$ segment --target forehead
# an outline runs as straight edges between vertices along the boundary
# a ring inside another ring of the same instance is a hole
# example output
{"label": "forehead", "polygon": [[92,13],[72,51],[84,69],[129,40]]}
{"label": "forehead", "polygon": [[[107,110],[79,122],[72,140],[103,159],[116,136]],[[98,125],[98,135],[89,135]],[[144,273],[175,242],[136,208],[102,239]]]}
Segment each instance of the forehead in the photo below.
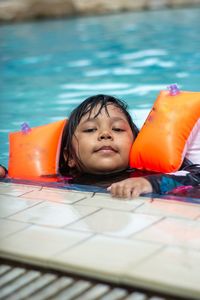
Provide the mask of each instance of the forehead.
{"label": "forehead", "polygon": [[120,118],[127,121],[127,119],[124,113],[121,108],[111,103],[108,103],[107,105],[101,108],[101,105],[99,104],[92,109],[92,110],[82,117],[81,121],[84,121],[88,119],[98,118],[105,117],[105,116],[109,118],[116,117]]}

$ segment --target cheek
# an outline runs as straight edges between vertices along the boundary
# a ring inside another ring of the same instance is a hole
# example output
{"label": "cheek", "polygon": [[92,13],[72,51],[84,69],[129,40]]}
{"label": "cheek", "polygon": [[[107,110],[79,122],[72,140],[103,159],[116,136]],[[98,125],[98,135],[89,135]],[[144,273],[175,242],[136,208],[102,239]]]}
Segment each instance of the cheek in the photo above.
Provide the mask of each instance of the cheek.
{"label": "cheek", "polygon": [[128,151],[130,151],[130,150],[132,146],[134,141],[134,138],[131,134],[129,137],[128,135],[125,139],[121,140],[122,147]]}
{"label": "cheek", "polygon": [[133,136],[132,132],[129,137],[129,144],[130,148],[131,148],[135,140],[135,136]]}
{"label": "cheek", "polygon": [[123,141],[122,148],[122,153],[124,160],[128,160],[129,162],[129,159],[130,151],[134,141],[135,140],[130,138],[128,139]]}
{"label": "cheek", "polygon": [[74,138],[73,138],[72,142],[72,146],[73,150],[78,158],[79,154],[79,142],[77,137],[76,137]]}
{"label": "cheek", "polygon": [[91,143],[90,139],[87,139],[87,143],[84,138],[83,140],[82,138],[77,136],[78,137],[74,138],[72,145],[73,145],[73,148],[77,157],[81,160],[85,158],[85,156],[86,158],[90,149]]}

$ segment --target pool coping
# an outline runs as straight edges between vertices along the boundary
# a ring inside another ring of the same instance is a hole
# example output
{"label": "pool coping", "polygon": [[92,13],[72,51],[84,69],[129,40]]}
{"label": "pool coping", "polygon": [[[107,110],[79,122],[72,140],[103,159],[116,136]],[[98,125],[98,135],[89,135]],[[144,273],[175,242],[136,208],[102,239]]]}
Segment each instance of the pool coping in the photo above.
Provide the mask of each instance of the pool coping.
{"label": "pool coping", "polygon": [[[181,201],[177,198],[170,199],[139,197],[134,200],[126,200],[112,199],[109,194],[56,188],[5,182],[0,182],[1,216],[0,220],[3,227],[0,246],[0,257],[8,259],[14,259],[18,261],[84,276],[90,277],[118,284],[124,284],[152,290],[162,293],[185,298],[200,299],[200,286],[197,278],[200,271],[200,242],[198,236],[200,236],[200,207],[197,203]],[[66,219],[71,218],[69,224]]]}

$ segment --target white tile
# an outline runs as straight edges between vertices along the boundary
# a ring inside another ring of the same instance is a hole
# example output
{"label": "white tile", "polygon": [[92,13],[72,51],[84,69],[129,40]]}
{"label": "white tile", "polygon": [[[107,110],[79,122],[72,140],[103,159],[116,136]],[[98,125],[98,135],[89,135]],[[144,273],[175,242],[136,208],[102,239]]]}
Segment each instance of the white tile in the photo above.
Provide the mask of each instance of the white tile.
{"label": "white tile", "polygon": [[96,211],[96,208],[92,207],[82,206],[77,206],[58,203],[50,202],[44,202],[22,212],[16,214],[11,217],[11,219],[24,222],[41,225],[56,227],[62,227],[73,222],[78,220],[87,215],[92,213]]}
{"label": "white tile", "polygon": [[160,251],[153,256],[134,267],[130,263],[130,266],[128,267],[124,276],[124,281],[128,284],[133,284],[149,288],[163,292],[169,293],[169,291],[173,294],[189,299],[199,299],[200,293],[200,252],[183,248],[175,247],[167,247],[161,251]]}
{"label": "white tile", "polygon": [[86,239],[90,236],[88,233],[78,232],[72,232],[68,230],[49,228],[42,227],[33,225],[24,230],[2,240],[0,244],[0,250],[5,256],[15,258],[19,257],[26,261],[37,261],[37,259],[42,259],[43,263],[45,263],[46,258],[55,255],[61,251],[65,250]]}
{"label": "white tile", "polygon": [[9,185],[0,184],[0,194],[3,195],[16,196],[20,196],[25,194],[31,191],[38,189],[38,188],[32,186],[26,185],[21,185],[7,184]]}
{"label": "white tile", "polygon": [[195,248],[200,249],[200,222],[194,221],[179,219],[168,218],[162,220],[141,232],[137,234],[133,235],[132,239],[133,238],[155,242],[159,242],[163,244],[178,245],[190,248]]}
{"label": "white tile", "polygon": [[10,186],[11,184],[12,183],[0,181],[0,186],[3,187]]}
{"label": "white tile", "polygon": [[157,216],[152,216],[141,214],[136,214],[128,212],[123,212],[115,210],[101,209],[101,210],[69,226],[69,228],[105,234],[122,237],[126,237],[145,228],[158,221],[161,218]]}
{"label": "white tile", "polygon": [[155,199],[152,201],[143,202],[145,203],[136,209],[135,212],[143,213],[147,214],[165,216],[178,217],[190,219],[194,219],[198,216],[200,215],[200,205],[193,205],[186,203],[181,203],[176,201],[172,201],[164,199],[162,200]]}
{"label": "white tile", "polygon": [[89,198],[89,197],[77,203],[77,205],[81,204],[82,205],[86,205],[93,206],[101,208],[108,208],[116,210],[126,211],[130,211],[133,210],[143,204],[146,201],[143,196],[143,199],[142,197],[131,200],[124,199],[118,198],[120,199],[114,198],[112,198],[111,195],[107,194],[95,194],[94,196]]}
{"label": "white tile", "polygon": [[41,202],[42,201],[33,200],[25,198],[16,197],[12,196],[0,195],[0,217],[6,217],[18,212],[32,206],[36,205],[36,204]]}
{"label": "white tile", "polygon": [[75,247],[56,256],[51,258],[51,261],[49,261],[50,266],[56,266],[60,269],[67,269],[71,271],[80,273],[98,278],[113,280],[119,279],[120,275],[123,274],[124,270],[131,264],[137,263],[142,260],[156,252],[159,248],[161,247],[155,244],[138,241],[129,241],[125,239],[101,236],[95,236],[80,244]]}
{"label": "white tile", "polygon": [[85,197],[83,198],[93,196],[94,192],[86,191],[82,191],[74,189],[73,191],[73,189],[61,188],[51,187],[47,187],[43,186],[42,189],[44,191],[50,191],[62,193],[71,192],[75,194],[81,194],[83,196]]}
{"label": "white tile", "polygon": [[39,185],[36,184],[38,183],[34,182],[34,185],[32,181],[31,183],[31,184],[26,183],[28,184],[22,183],[16,183],[10,182],[6,184],[8,184],[8,185],[13,187],[14,188],[23,188],[25,189],[30,188],[36,190],[36,189],[40,190],[41,188],[41,186]]}
{"label": "white tile", "polygon": [[44,200],[56,202],[61,203],[67,203],[71,204],[80,200],[83,199],[88,196],[82,193],[79,193],[67,190],[49,189],[43,189],[39,191],[34,191],[27,194],[24,197],[32,199]]}
{"label": "white tile", "polygon": [[28,226],[27,224],[11,220],[4,219],[0,219],[0,239],[4,238],[12,234],[20,231],[24,229]]}

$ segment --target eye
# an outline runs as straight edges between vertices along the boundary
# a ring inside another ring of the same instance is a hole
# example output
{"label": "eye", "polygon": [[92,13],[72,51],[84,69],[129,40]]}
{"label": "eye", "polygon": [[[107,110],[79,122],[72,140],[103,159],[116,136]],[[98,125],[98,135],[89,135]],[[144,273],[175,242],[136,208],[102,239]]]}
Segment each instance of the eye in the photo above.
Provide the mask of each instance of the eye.
{"label": "eye", "polygon": [[114,131],[117,132],[122,132],[126,131],[122,128],[115,127],[111,129]]}
{"label": "eye", "polygon": [[83,132],[90,133],[94,132],[98,129],[94,128],[86,128],[88,129],[84,129]]}

